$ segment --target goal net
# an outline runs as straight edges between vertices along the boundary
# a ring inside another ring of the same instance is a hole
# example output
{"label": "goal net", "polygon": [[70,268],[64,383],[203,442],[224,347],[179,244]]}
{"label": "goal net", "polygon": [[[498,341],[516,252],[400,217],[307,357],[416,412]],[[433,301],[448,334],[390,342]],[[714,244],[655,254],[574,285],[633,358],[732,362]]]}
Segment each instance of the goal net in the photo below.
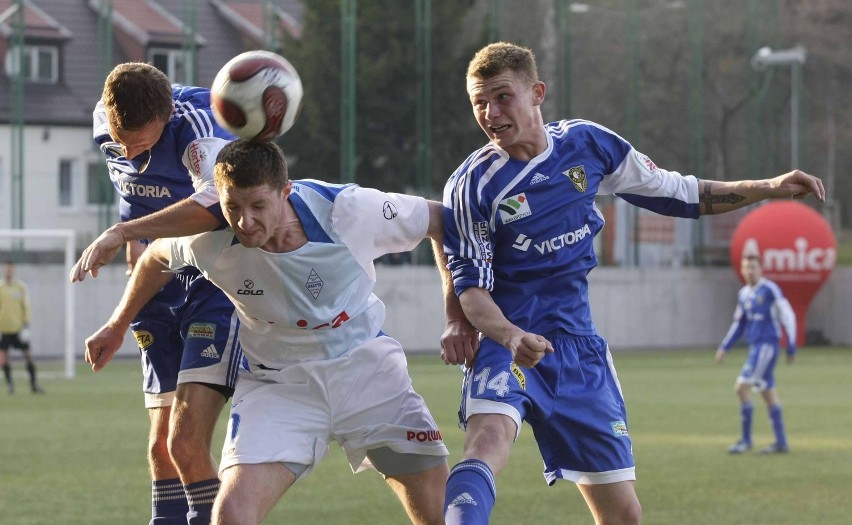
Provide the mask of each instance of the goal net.
{"label": "goal net", "polygon": [[30,330],[30,343],[33,356],[37,358],[64,358],[64,376],[71,379],[75,374],[75,353],[78,348],[82,353],[82,342],[77,340],[75,290],[68,278],[70,270],[76,259],[75,232],[71,230],[0,229],[0,263],[12,262],[15,266],[15,277],[25,283],[28,289],[31,309]]}

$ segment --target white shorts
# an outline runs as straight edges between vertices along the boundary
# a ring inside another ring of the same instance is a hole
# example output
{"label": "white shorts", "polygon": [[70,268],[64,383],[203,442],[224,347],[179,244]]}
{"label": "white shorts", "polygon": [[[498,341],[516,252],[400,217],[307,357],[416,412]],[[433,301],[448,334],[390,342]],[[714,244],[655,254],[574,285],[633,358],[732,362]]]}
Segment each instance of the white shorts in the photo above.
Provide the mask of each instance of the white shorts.
{"label": "white shorts", "polygon": [[241,371],[234,396],[219,472],[235,465],[281,462],[308,466],[300,476],[305,476],[328,452],[328,446],[333,439],[344,449],[353,472],[374,468],[367,457],[368,450],[386,446],[397,453],[447,457],[448,453],[436,424],[421,397],[413,390],[404,353],[399,343],[391,337],[380,336],[335,359],[292,364],[281,370]]}

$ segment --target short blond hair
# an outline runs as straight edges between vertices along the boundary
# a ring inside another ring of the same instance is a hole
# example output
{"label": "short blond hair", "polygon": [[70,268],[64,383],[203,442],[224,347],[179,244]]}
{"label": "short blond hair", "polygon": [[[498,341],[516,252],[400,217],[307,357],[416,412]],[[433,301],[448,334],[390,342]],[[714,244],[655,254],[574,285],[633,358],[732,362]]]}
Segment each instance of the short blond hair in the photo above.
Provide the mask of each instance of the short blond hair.
{"label": "short blond hair", "polygon": [[504,72],[508,70],[521,74],[532,84],[539,81],[535,57],[532,51],[528,48],[505,42],[499,42],[487,45],[478,51],[469,63],[466,77],[475,79],[486,80]]}

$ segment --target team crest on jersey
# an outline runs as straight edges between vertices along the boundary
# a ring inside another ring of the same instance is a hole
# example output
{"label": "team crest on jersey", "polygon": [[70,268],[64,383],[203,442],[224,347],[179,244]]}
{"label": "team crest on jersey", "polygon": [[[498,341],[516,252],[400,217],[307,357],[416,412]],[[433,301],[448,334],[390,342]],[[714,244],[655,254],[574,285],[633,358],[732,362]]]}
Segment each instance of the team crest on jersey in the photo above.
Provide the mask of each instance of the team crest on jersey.
{"label": "team crest on jersey", "polygon": [[525,375],[519,366],[512,362],[510,368],[512,373],[518,382],[521,389],[525,390],[526,380]]}
{"label": "team crest on jersey", "polygon": [[502,223],[507,224],[521,219],[531,215],[531,210],[527,199],[524,193],[521,193],[502,200],[498,205],[498,209]]}
{"label": "team crest on jersey", "polygon": [[626,423],[620,420],[618,421],[614,421],[610,422],[611,427],[613,431],[616,436],[628,436],[628,431]]}
{"label": "team crest on jersey", "polygon": [[140,349],[144,350],[153,344],[154,338],[152,334],[148,331],[144,330],[134,331],[133,334],[137,342]]}
{"label": "team crest on jersey", "polygon": [[577,190],[581,192],[586,192],[588,185],[587,177],[585,172],[584,165],[573,167],[563,172],[572,182]]}
{"label": "team crest on jersey", "polygon": [[308,290],[314,298],[314,299],[318,299],[318,295],[319,295],[324,284],[324,283],[320,277],[313,268],[311,271],[305,285]]}

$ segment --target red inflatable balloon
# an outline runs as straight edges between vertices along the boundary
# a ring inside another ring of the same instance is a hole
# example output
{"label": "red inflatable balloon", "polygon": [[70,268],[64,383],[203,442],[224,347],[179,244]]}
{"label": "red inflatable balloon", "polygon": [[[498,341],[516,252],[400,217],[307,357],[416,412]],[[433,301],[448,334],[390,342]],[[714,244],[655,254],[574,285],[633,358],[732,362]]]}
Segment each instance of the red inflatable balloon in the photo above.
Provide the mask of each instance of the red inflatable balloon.
{"label": "red inflatable balloon", "polygon": [[797,316],[797,345],[803,345],[805,338],[806,315],[811,301],[833,270],[836,260],[836,240],[830,227],[821,215],[806,205],[793,201],[777,201],[760,206],[745,216],[733,233],[730,249],[731,262],[739,277],[740,260],[743,254],[758,254],[762,262],[764,276],[778,284],[790,302]]}

